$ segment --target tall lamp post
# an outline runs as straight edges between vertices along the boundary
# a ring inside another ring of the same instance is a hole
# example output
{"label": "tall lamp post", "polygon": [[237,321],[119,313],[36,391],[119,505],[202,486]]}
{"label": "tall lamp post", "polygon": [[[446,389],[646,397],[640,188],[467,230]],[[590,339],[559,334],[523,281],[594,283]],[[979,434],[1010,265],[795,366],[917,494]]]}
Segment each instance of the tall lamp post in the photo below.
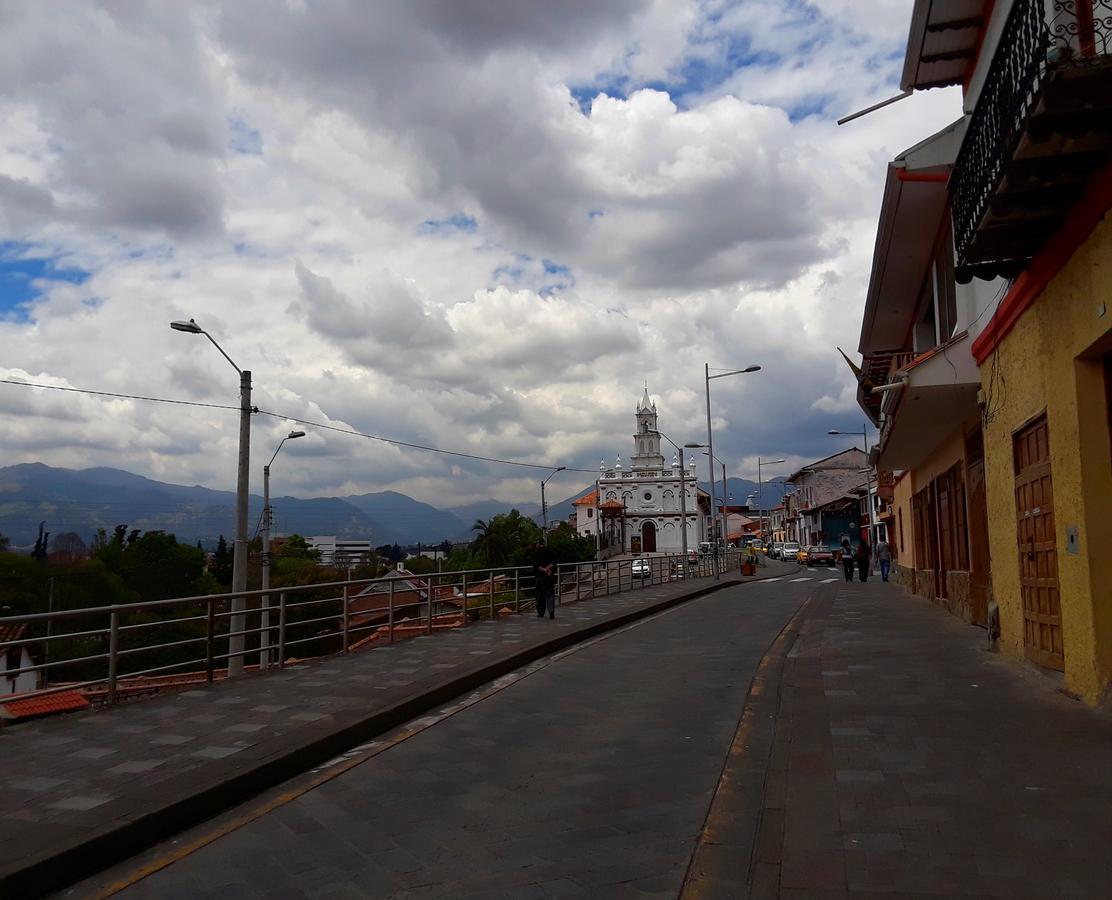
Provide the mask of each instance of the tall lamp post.
{"label": "tall lamp post", "polygon": [[540,482],[543,529],[543,536],[544,542],[547,546],[548,540],[547,507],[545,497],[545,486],[550,479],[560,472],[565,470],[567,466],[559,466],[551,474]]}
{"label": "tall lamp post", "polygon": [[[305,431],[292,431],[281,440],[270,461],[263,469],[264,498],[262,538],[262,554],[261,587],[264,591],[269,590],[271,560],[270,547],[272,520],[269,486],[271,466],[286,441],[306,436]],[[259,667],[263,669],[268,668],[272,663],[270,647],[270,595],[265,593],[262,598]]]}
{"label": "tall lamp post", "polygon": [[[866,477],[867,499],[869,511],[869,542],[871,546],[875,542],[875,533],[876,529],[874,501],[871,476],[872,468],[868,461],[870,451],[867,436],[867,426],[863,425],[861,435],[863,439],[864,451],[866,458],[866,466],[864,470]],[[856,436],[856,432],[845,432],[840,430],[832,429],[826,433],[834,435]]]}
{"label": "tall lamp post", "polygon": [[[727,487],[726,464],[720,459],[714,456],[707,444],[695,443],[686,443],[685,448],[700,449],[709,457],[711,477],[711,495],[713,500],[714,471],[713,467],[716,462],[722,466],[722,503],[720,508],[722,512],[723,531],[724,543],[728,536],[728,516],[727,503],[728,499],[732,499],[732,495],[728,495]],[[712,504],[712,530],[714,527],[714,508]],[[717,555],[717,544],[714,551]]]}
{"label": "tall lamp post", "polygon": [[766,542],[764,534],[763,497],[763,493],[762,466],[782,463],[786,461],[784,458],[769,460],[762,460],[758,455],[758,501],[759,529],[762,541]]}
{"label": "tall lamp post", "polygon": [[247,585],[249,457],[250,453],[250,428],[253,409],[251,402],[252,383],[250,370],[241,370],[208,332],[203,329],[192,318],[187,321],[172,321],[169,326],[175,331],[205,335],[240,375],[240,416],[236,510],[236,532],[234,548],[231,616],[229,628],[228,678],[242,675],[244,668],[244,642],[246,599],[244,595]]}
{"label": "tall lamp post", "polygon": [[[760,370],[762,366],[752,365],[743,369],[733,370],[710,375],[709,364],[705,364],[705,383],[708,439],[707,439],[708,461],[712,516],[712,525],[715,529],[714,558],[714,566],[715,580],[719,579],[719,565],[717,557],[718,547],[718,531],[713,518],[715,503],[714,491],[713,444],[710,385],[711,380],[735,375],[752,373]],[[723,503],[725,503],[725,489],[723,495]]]}
{"label": "tall lamp post", "polygon": [[680,466],[680,497],[681,531],[681,541],[683,561],[683,573],[687,573],[689,547],[688,542],[688,530],[686,499],[686,483],[687,477],[683,457],[683,448],[666,435],[658,430],[659,434],[672,445],[678,455]]}

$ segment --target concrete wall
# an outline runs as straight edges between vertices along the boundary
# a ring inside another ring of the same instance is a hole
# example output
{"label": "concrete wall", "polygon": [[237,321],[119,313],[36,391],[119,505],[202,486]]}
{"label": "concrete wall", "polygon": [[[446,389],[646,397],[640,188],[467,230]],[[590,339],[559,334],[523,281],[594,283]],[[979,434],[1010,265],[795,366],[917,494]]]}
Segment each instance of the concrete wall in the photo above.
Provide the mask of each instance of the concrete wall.
{"label": "concrete wall", "polygon": [[[1112,452],[1109,435],[1108,404],[1100,361],[1087,357],[1112,350],[1112,223],[1106,216],[981,367],[982,383],[988,399],[985,439],[987,495],[994,596],[1000,608],[1002,650],[1012,656],[1023,657],[1023,626],[1018,564],[1014,488],[1013,433],[1045,410],[1048,420],[1066,680],[1066,686],[1089,702],[1099,702],[1112,673]],[[1068,527],[1076,527],[1080,535],[1080,553],[1066,552]],[[1107,304],[1107,312],[1099,314],[1100,303]]]}

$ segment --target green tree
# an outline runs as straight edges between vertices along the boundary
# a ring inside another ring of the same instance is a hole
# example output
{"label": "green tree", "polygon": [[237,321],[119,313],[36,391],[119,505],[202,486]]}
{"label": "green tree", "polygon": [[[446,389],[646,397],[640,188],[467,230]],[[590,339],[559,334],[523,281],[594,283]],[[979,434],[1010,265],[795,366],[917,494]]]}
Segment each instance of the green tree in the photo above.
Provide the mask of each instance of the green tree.
{"label": "green tree", "polygon": [[319,550],[310,546],[305,538],[298,534],[292,534],[278,549],[275,555],[287,559],[301,559],[319,562],[321,554]]}
{"label": "green tree", "polygon": [[415,556],[405,559],[404,564],[406,569],[416,575],[434,574],[437,570],[437,564],[433,559],[423,556]]}
{"label": "green tree", "polygon": [[233,575],[233,555],[229,549],[224,535],[220,535],[209,566],[209,571],[220,586],[230,587]]}

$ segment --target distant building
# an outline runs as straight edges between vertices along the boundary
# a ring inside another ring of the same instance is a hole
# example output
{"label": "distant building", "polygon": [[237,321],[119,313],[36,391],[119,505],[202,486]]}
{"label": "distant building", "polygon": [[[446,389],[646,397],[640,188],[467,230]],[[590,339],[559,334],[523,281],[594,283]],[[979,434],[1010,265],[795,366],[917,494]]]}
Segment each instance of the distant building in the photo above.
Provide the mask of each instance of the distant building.
{"label": "distant building", "polygon": [[16,674],[8,674],[44,662],[41,644],[15,644],[29,638],[28,625],[22,624],[0,625],[0,694],[12,694],[41,689],[46,685],[44,670]]}
{"label": "distant building", "polygon": [[[685,468],[677,454],[668,465],[661,451],[661,435],[657,428],[657,410],[646,389],[635,413],[637,428],[634,438],[634,452],[628,470],[622,467],[620,455],[613,466],[602,465],[598,485],[599,508],[588,520],[602,513],[605,521],[602,525],[605,541],[613,546],[616,542],[624,552],[641,553],[664,552],[679,553],[683,545],[683,528],[687,533],[687,546],[693,550],[705,539],[705,521],[693,458]],[[685,496],[686,522],[681,515],[681,490]]]}
{"label": "distant building", "polygon": [[374,553],[374,547],[370,539],[346,539],[333,536],[313,536],[306,539],[309,546],[320,552],[320,562],[325,565],[330,565],[344,567],[351,567],[359,564],[369,554]]}
{"label": "distant building", "polygon": [[844,532],[855,545],[859,539],[860,524],[856,511],[858,504],[854,491],[866,483],[866,476],[863,471],[867,464],[865,453],[859,448],[851,448],[805,466],[788,477],[787,481],[794,489],[790,500],[795,516],[785,515],[785,535],[787,540],[794,540],[804,545],[819,544],[837,544]]}

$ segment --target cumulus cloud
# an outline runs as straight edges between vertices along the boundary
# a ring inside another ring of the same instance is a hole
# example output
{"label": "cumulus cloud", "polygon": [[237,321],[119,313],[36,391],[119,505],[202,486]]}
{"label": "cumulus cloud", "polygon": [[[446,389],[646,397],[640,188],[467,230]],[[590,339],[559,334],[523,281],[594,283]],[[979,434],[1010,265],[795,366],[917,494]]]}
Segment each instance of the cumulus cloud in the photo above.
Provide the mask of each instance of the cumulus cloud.
{"label": "cumulus cloud", "polygon": [[[81,5],[60,18],[40,4],[7,6],[0,17],[0,242],[89,273],[80,283],[44,279],[18,315],[0,314],[4,364],[28,379],[234,405],[238,376],[204,339],[169,331],[168,320],[195,317],[253,377],[260,413],[253,425],[256,461],[298,419],[472,454],[594,470],[600,457],[628,456],[633,409],[647,380],[668,435],[684,442],[705,436],[703,366],[763,365],[762,373],[714,382],[715,447],[736,474],[754,475],[756,456],[805,461],[835,451],[824,432],[859,422],[849,372],[833,348],[856,346],[885,162],[960,113],[954,94],[933,91],[838,129],[833,118],[894,93],[910,0],[745,0],[395,2],[273,3],[255,0],[170,6],[137,0],[127,5]],[[231,487],[235,479],[236,412],[84,398],[0,385],[6,461],[115,465],[164,480]],[[440,505],[482,498],[535,499],[532,471],[425,453],[312,428],[283,465],[283,491],[309,496],[394,488]],[[570,491],[593,476],[568,472],[561,481]]]}

